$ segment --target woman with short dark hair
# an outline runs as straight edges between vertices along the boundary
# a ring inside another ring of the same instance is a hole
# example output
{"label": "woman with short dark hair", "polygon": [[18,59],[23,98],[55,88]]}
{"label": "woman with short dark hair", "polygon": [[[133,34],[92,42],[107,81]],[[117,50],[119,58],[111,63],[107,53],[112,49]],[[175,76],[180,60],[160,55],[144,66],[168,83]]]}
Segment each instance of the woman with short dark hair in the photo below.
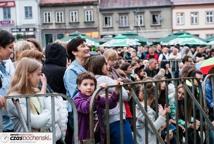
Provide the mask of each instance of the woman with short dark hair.
{"label": "woman with short dark hair", "polygon": [[82,37],[78,37],[73,39],[67,44],[67,50],[68,58],[72,60],[72,62],[68,67],[65,72],[64,77],[64,83],[66,90],[66,94],[71,97],[74,97],[77,92],[77,87],[76,80],[78,75],[84,72],[86,72],[86,70],[84,67],[85,64],[87,59],[90,55],[90,50],[88,46],[87,46],[85,42],[86,42],[85,39],[80,38]]}
{"label": "woman with short dark hair", "polygon": [[[2,106],[3,108],[5,103],[5,99],[6,98],[2,97],[6,95],[9,88],[10,80],[12,75],[13,74],[8,71],[8,67],[9,67],[6,63],[10,62],[8,61],[12,53],[13,53],[14,43],[15,39],[13,35],[7,31],[3,30],[0,30],[0,109]],[[3,125],[3,131],[8,132],[9,132],[13,131],[14,127],[14,126],[10,117],[5,110],[1,111],[3,118],[3,122],[2,127]],[[12,63],[11,63],[13,67],[14,70],[14,67]],[[7,61],[5,61],[6,59]]]}

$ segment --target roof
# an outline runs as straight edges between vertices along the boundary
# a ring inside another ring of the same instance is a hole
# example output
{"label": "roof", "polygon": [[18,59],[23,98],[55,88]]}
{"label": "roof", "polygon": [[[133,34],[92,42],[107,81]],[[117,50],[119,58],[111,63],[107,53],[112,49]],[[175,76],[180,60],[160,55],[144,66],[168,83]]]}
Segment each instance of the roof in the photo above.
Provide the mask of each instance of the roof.
{"label": "roof", "polygon": [[173,5],[189,5],[204,4],[214,4],[214,0],[171,0],[173,3]]}
{"label": "roof", "polygon": [[74,4],[87,4],[91,3],[98,2],[98,0],[40,0],[40,5],[59,5]]}
{"label": "roof", "polygon": [[166,6],[171,6],[171,1],[169,0],[100,0],[100,9],[107,9],[124,8],[128,8],[145,7],[149,7]]}

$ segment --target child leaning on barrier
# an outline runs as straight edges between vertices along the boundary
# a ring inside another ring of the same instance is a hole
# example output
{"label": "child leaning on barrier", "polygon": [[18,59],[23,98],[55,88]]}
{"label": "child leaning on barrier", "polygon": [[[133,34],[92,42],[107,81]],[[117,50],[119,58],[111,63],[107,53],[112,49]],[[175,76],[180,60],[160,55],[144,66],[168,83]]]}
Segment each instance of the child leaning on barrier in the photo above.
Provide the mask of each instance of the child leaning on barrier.
{"label": "child leaning on barrier", "polygon": [[[168,112],[169,114],[170,109],[169,107],[165,107],[163,108],[160,104],[159,107],[159,115],[157,119],[156,118],[156,113],[151,107],[152,104],[155,100],[155,87],[151,80],[154,80],[149,78],[146,80],[151,81],[151,82],[146,83],[141,89],[139,93],[139,99],[141,104],[145,109],[144,104],[145,104],[144,97],[144,89],[146,90],[147,94],[147,102],[146,100],[147,106],[147,113],[151,121],[154,125],[156,129],[156,130],[160,130],[162,126],[164,126],[166,122],[166,116]],[[145,144],[145,132],[146,134],[145,125],[145,117],[141,110],[140,109],[138,105],[136,108],[136,116],[137,120],[136,124],[137,136],[136,135],[137,140],[137,144]],[[148,135],[148,142],[149,144],[153,144],[156,143],[156,135],[149,124],[147,125],[148,127],[147,131]]]}
{"label": "child leaning on barrier", "polygon": [[[92,74],[88,72],[85,72],[81,74],[77,77],[78,92],[74,99],[74,102],[76,106],[78,113],[78,120],[79,132],[78,137],[79,135],[79,139],[82,143],[85,140],[89,139],[89,108],[91,97],[94,92],[95,91],[97,82],[95,76]],[[104,119],[103,118],[104,113],[105,103],[107,99],[106,98],[99,95],[98,95],[95,100],[95,108],[97,111],[98,117],[101,142],[99,143],[105,143],[105,130],[103,131],[102,127],[104,126],[103,123]],[[117,90],[111,94],[108,99],[109,107],[110,109],[115,107],[117,104],[119,97],[118,91]],[[108,86],[104,83],[99,85],[102,87],[106,87]],[[120,82],[117,83],[120,84]]]}
{"label": "child leaning on barrier", "polygon": [[[42,67],[42,66],[41,62],[37,61],[36,59],[26,58],[22,58],[17,64],[16,70],[13,78],[12,79],[8,94],[9,96],[18,95],[22,95],[27,94],[31,95],[38,94],[44,94],[46,93],[46,89],[47,83],[45,75],[41,73]],[[49,131],[50,129],[52,116],[51,118],[50,102],[48,97],[30,97],[30,103],[29,107],[30,109],[31,123],[32,131],[38,132],[45,131]],[[18,113],[14,104],[14,102],[16,103],[18,99],[18,101],[20,105],[24,118],[27,119],[27,113],[26,113],[28,108],[26,105],[26,99],[24,98],[21,98],[17,99],[8,99],[7,102],[7,110],[8,112],[11,116],[11,118],[14,123],[14,130],[17,132],[24,132],[24,129],[20,120],[20,117]],[[63,125],[60,121],[59,119],[60,111],[56,111],[55,114],[56,115],[55,120],[56,138],[57,140],[61,138],[62,136],[63,131],[61,131]],[[38,84],[41,80],[42,85],[41,89],[42,90],[38,89]],[[55,107],[56,109],[60,107],[61,106],[56,104],[60,102],[56,102]],[[61,119],[67,118],[65,117],[61,117]]]}

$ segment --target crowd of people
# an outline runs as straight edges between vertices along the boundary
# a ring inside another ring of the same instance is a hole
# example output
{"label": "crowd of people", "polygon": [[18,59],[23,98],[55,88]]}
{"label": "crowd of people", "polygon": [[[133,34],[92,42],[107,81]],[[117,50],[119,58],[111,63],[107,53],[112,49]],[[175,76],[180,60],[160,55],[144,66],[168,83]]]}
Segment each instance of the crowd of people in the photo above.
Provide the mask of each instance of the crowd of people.
{"label": "crowd of people", "polygon": [[[106,88],[110,85],[119,85],[116,87],[108,89],[108,99],[105,95],[106,93],[104,89],[96,96],[94,110],[97,114],[96,138],[96,142],[102,144],[106,144],[106,125],[110,126],[110,144],[116,144],[120,143],[120,111],[119,98],[121,93],[123,104],[123,130],[124,144],[131,144],[135,142],[132,135],[134,123],[136,123],[136,133],[137,143],[141,144],[145,143],[145,133],[148,133],[148,143],[152,144],[156,142],[156,135],[148,124],[148,130],[145,131],[145,117],[138,105],[136,108],[136,121],[133,121],[133,111],[132,107],[133,97],[128,86],[123,86],[123,83],[129,83],[141,81],[148,81],[143,85],[136,85],[135,90],[141,105],[145,108],[145,103],[147,107],[147,114],[157,130],[161,133],[163,140],[175,144],[176,126],[177,121],[180,131],[179,143],[185,142],[185,133],[189,133],[191,138],[193,131],[200,129],[200,116],[198,112],[193,119],[193,109],[190,107],[185,115],[184,98],[185,100],[185,89],[183,83],[166,82],[165,79],[193,77],[197,79],[187,79],[185,83],[194,93],[195,98],[200,102],[200,85],[205,75],[197,68],[196,64],[204,60],[214,56],[214,49],[207,48],[198,46],[193,48],[185,46],[163,46],[159,44],[155,45],[147,46],[112,48],[96,48],[96,54],[91,55],[89,45],[88,47],[84,38],[77,37],[66,43],[58,41],[48,45],[44,51],[38,42],[34,39],[21,40],[16,42],[14,36],[10,33],[4,30],[0,30],[0,102],[1,112],[3,116],[3,132],[24,132],[19,115],[14,105],[15,101],[11,99],[6,100],[4,96],[8,96],[28,94],[43,94],[55,92],[65,94],[73,100],[76,106],[78,114],[78,126],[79,130],[78,137],[82,144],[90,138],[89,127],[89,109],[91,98],[97,87]],[[73,116],[72,109],[66,100],[59,96],[55,98],[55,124],[57,144],[61,144],[64,140],[67,144],[73,143]],[[39,132],[44,132],[51,131],[51,103],[49,97],[30,97],[30,111],[32,131]],[[205,99],[209,112],[210,120],[214,123],[214,115],[213,111],[214,105],[211,79],[206,80],[205,95]],[[26,120],[26,100],[19,97],[18,101]],[[105,106],[107,102],[109,105],[109,121],[105,122]],[[209,132],[210,143],[214,143],[214,130]],[[193,105],[193,102],[186,97],[188,105]],[[196,142],[200,142],[201,137],[198,133]],[[189,143],[193,143],[192,139],[187,138]],[[178,113],[178,119],[176,122],[176,110]],[[186,125],[186,116],[188,121],[188,128]],[[169,128],[169,136],[165,133]],[[161,80],[156,85],[155,80]],[[158,105],[154,105],[157,98]],[[214,73],[214,68],[209,73]],[[145,102],[145,91],[147,97]]]}

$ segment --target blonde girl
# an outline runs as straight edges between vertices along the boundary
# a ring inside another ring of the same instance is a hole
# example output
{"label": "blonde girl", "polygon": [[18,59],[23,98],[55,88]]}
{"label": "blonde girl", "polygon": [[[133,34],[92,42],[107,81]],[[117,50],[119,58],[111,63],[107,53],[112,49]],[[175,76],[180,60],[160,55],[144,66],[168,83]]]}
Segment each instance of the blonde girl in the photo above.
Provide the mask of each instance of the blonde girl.
{"label": "blonde girl", "polygon": [[[23,58],[18,62],[15,73],[12,79],[8,94],[10,96],[14,95],[29,94],[35,94],[39,92],[39,89],[36,87],[41,79],[42,85],[42,89],[45,90],[46,88],[45,76],[41,73],[42,65],[40,62],[34,59],[28,58]],[[31,126],[33,131],[41,131],[41,128],[49,128],[51,123],[51,115],[49,110],[45,108],[45,101],[43,97],[34,97],[30,98],[30,106]],[[10,114],[15,126],[14,125],[14,129],[16,132],[20,132],[24,131],[16,109],[11,99],[7,99],[7,109]],[[24,117],[26,118],[26,110],[27,112],[26,102],[25,98],[20,98],[19,101]]]}
{"label": "blonde girl", "polygon": [[[11,85],[9,90],[8,95],[14,95],[29,94],[31,95],[40,93],[41,94],[45,94],[46,92],[47,81],[45,76],[42,72],[42,66],[41,62],[40,62],[35,59],[27,58],[22,58],[17,64],[17,65],[14,77],[12,79]],[[33,131],[41,131],[45,130],[50,129],[51,121],[51,105],[50,98],[48,97],[31,97],[30,100],[30,106],[31,126]],[[63,139],[64,139],[66,130],[67,128],[67,103],[63,101],[61,97],[56,97],[55,100],[55,122],[56,136],[56,140]],[[18,132],[22,132],[23,128],[18,115],[15,107],[11,99],[7,99],[7,109],[10,114],[15,125],[14,130]],[[26,120],[26,102],[25,98],[20,98],[19,101],[21,108],[22,112]],[[41,80],[42,85],[41,89],[38,89],[38,85]]]}

